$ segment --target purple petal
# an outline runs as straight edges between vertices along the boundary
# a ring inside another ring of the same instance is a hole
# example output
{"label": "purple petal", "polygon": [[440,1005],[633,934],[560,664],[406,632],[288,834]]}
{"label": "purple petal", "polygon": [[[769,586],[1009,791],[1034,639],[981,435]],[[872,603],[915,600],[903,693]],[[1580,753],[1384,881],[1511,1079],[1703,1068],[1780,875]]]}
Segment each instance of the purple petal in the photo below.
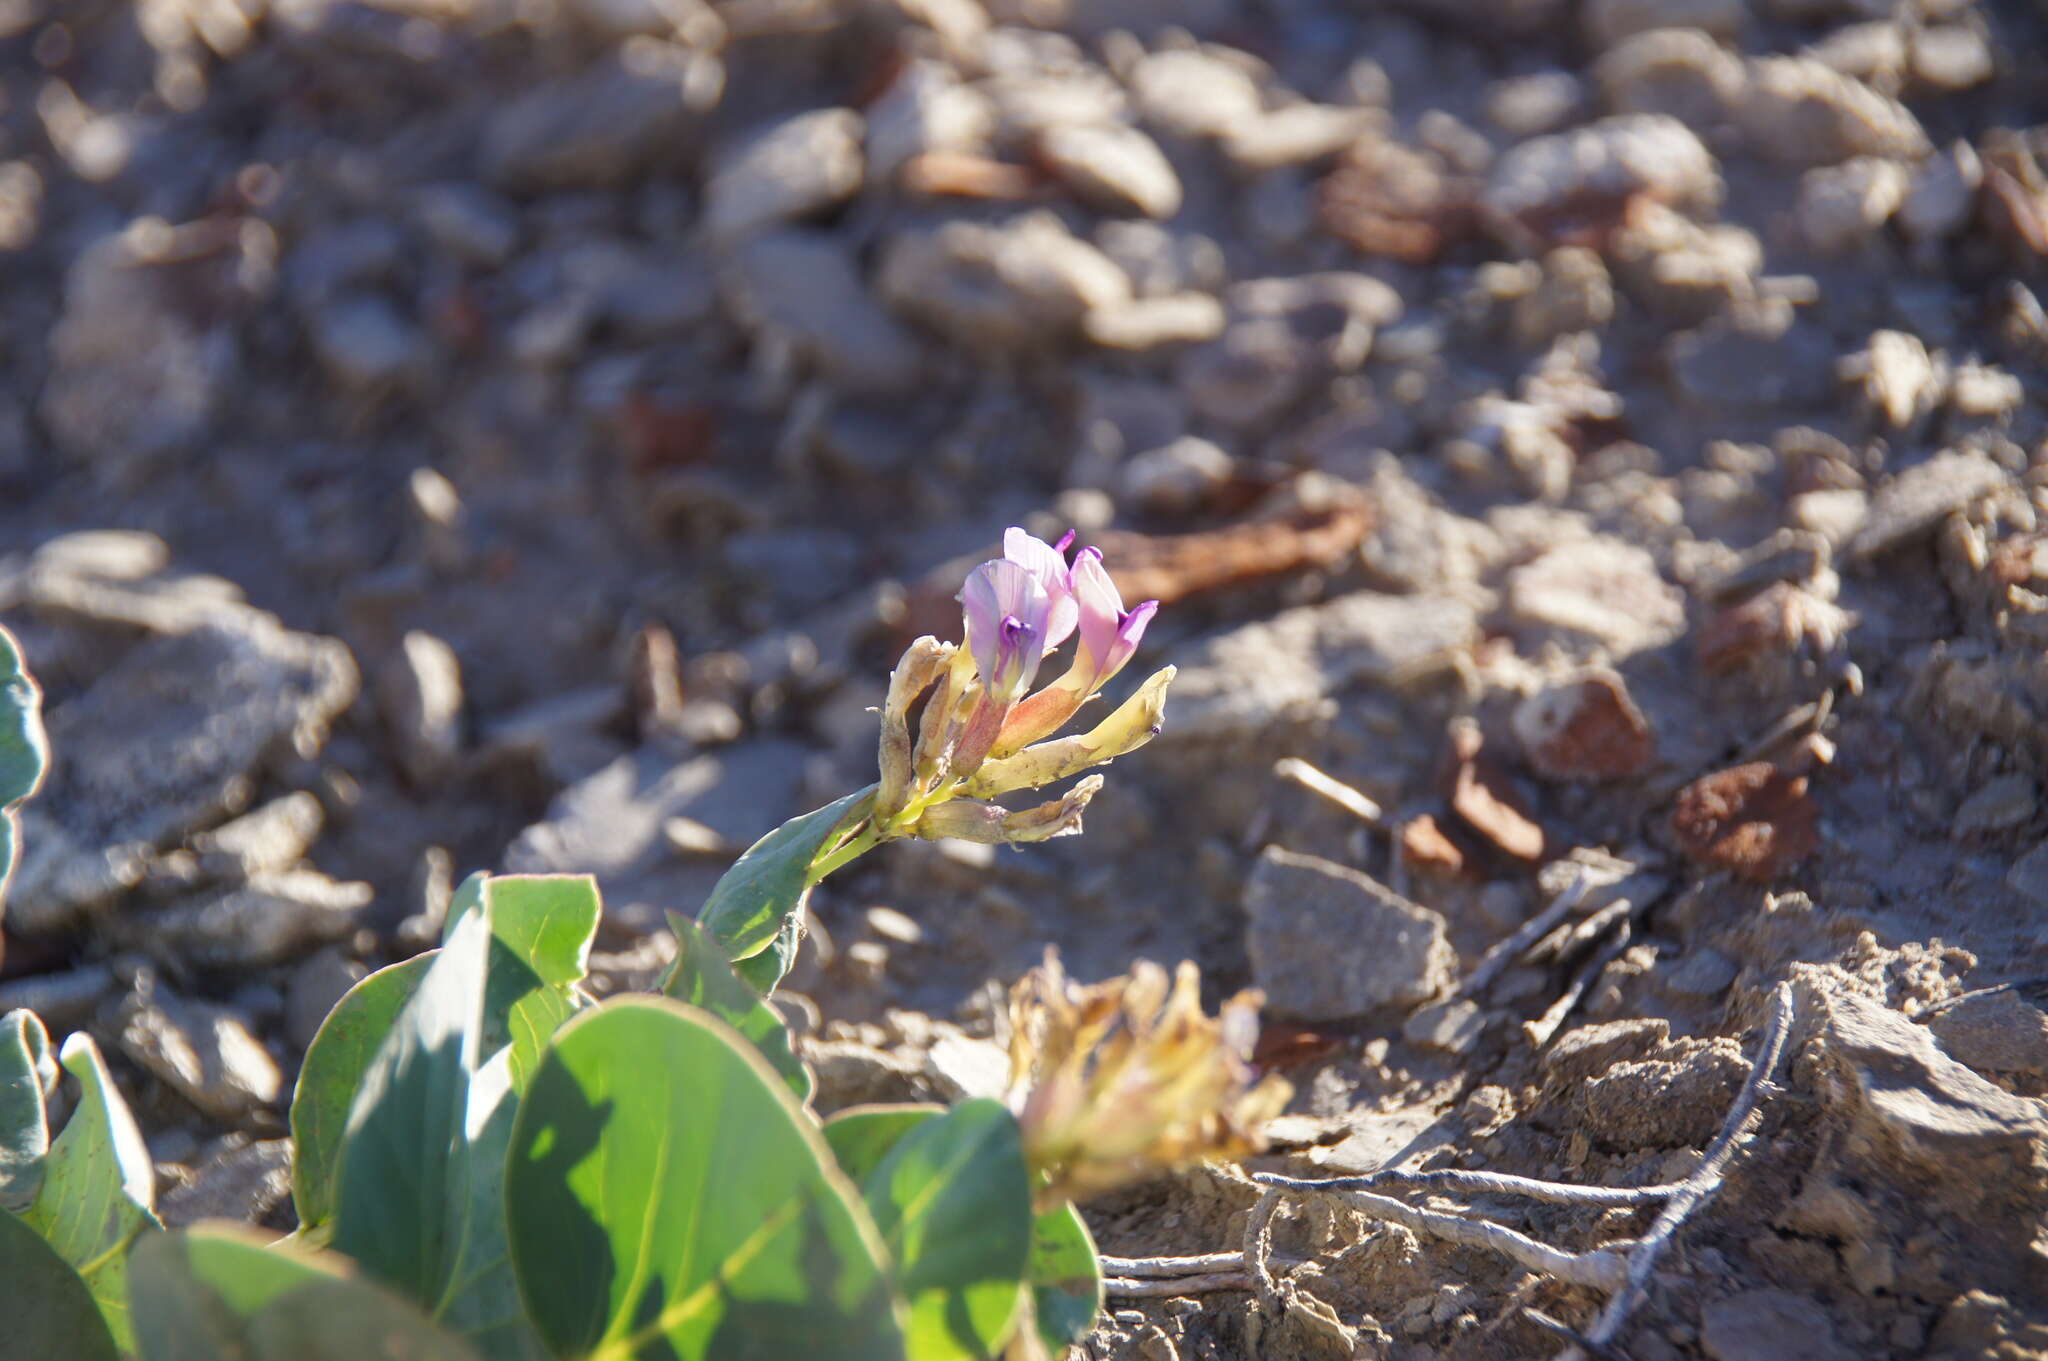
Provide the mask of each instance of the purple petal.
{"label": "purple petal", "polygon": [[1108,656],[1116,641],[1123,614],[1121,597],[1107,571],[1102,567],[1100,551],[1086,547],[1077,556],[1070,573],[1078,611],[1078,624],[1081,650],[1099,664]]}
{"label": "purple petal", "polygon": [[1012,526],[1006,531],[1004,539],[1005,558],[1030,571],[1047,593],[1050,605],[1045,634],[1045,648],[1055,648],[1073,632],[1077,616],[1069,575],[1069,569],[1062,549],[1046,543],[1021,528]]}
{"label": "purple petal", "polygon": [[968,644],[985,683],[995,690],[999,678],[1022,676],[1009,684],[1028,684],[1042,657],[1051,601],[1033,573],[1008,558],[987,561],[970,573],[962,593]]}

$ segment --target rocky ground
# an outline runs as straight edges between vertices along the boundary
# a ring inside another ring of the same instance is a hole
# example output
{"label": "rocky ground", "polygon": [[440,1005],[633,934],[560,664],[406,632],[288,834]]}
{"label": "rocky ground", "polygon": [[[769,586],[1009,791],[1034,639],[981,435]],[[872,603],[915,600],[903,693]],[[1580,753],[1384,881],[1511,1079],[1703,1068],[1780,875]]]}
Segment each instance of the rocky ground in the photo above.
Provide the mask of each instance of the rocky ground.
{"label": "rocky ground", "polygon": [[[905,640],[956,626],[949,592],[1009,522],[1101,544],[1128,597],[1166,600],[1140,663],[1180,665],[1163,736],[1115,769],[1082,838],[1014,854],[945,845],[892,846],[821,890],[797,1008],[827,1104],[983,1090],[996,1074],[997,990],[1054,942],[1082,978],[1181,956],[1269,996],[1262,1057],[1300,1090],[1261,1169],[1297,1175],[1464,1168],[1620,1187],[1689,1177],[1752,1068],[1781,982],[1794,1017],[1754,1142],[1660,1260],[1611,1353],[1644,1360],[2048,1355],[2048,912],[2048,402],[2048,13],[2014,0],[992,0],[12,0],[0,6],[0,605],[47,686],[56,774],[29,811],[0,970],[0,1001],[100,1035],[143,1115],[175,1222],[218,1213],[288,1225],[281,1115],[303,1046],[351,981],[432,941],[453,881],[474,868],[595,870],[608,900],[600,980],[630,987],[663,963],[662,910],[692,907],[740,845],[872,776],[873,705]],[[1529,1357],[1562,1347],[1525,1310],[1590,1330],[1611,1292],[1312,1195],[1284,1198],[1269,1228],[1279,1279],[1263,1299],[1235,1282],[1114,1298],[1093,1357]],[[1140,1257],[1237,1249],[1258,1188],[1205,1171],[1087,1207],[1106,1251]],[[1658,1207],[1435,1198],[1419,1183],[1409,1203],[1474,1212],[1572,1252],[1645,1235]]]}

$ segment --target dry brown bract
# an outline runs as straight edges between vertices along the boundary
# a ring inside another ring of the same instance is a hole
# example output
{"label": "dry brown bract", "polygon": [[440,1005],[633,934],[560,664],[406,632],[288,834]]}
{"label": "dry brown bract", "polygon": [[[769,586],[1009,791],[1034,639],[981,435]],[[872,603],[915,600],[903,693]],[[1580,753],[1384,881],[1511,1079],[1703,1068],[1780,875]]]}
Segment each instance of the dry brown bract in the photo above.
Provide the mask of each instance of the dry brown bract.
{"label": "dry brown bract", "polygon": [[1010,1104],[1022,1126],[1027,1160],[1040,1181],[1042,1204],[1084,1199],[1169,1169],[1202,1161],[1240,1158],[1264,1150],[1263,1125],[1282,1110],[1293,1091],[1284,1079],[1270,1075],[1255,1081],[1250,1056],[1256,1043],[1261,993],[1244,991],[1226,1001],[1215,1019],[1202,1013],[1198,967],[1184,961],[1170,981],[1163,967],[1141,960],[1127,975],[1085,987],[1067,978],[1055,953],[1048,951],[1045,963],[1018,982],[1010,996],[1011,1050]]}
{"label": "dry brown bract", "polygon": [[1816,809],[1808,793],[1808,778],[1792,774],[1770,761],[1756,761],[1704,775],[1680,791],[1671,824],[1685,852],[1700,863],[1755,881],[1770,881],[1813,852],[1818,843]]}

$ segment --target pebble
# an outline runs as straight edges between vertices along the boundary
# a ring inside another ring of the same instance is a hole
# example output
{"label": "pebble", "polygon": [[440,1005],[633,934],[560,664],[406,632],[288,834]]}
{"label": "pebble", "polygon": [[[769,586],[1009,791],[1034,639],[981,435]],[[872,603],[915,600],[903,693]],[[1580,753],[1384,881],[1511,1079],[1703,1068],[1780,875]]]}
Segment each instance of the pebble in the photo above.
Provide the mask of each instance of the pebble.
{"label": "pebble", "polygon": [[1864,519],[1843,550],[1844,559],[1860,563],[1926,538],[1950,513],[1963,508],[2009,484],[2008,472],[1983,454],[1965,450],[1948,450],[1903,471],[1880,486],[1872,496]]}
{"label": "pebble", "polygon": [[235,1125],[276,1103],[284,1091],[284,1078],[276,1062],[235,1011],[209,1003],[179,998],[157,987],[124,1007],[119,1040],[121,1051],[209,1117],[224,1124]]}
{"label": "pebble", "polygon": [[1039,137],[1037,150],[1044,165],[1088,204],[1106,212],[1137,214],[1156,219],[1172,218],[1181,208],[1183,193],[1178,175],[1154,141],[1139,130],[1121,123],[1048,127]]}
{"label": "pebble", "polygon": [[2010,774],[1992,779],[1973,792],[1956,811],[1953,826],[1958,836],[1984,835],[2008,830],[2030,820],[2038,808],[2039,792],[2033,778],[2022,774]]}
{"label": "pebble", "polygon": [[1741,59],[1705,31],[1695,28],[1663,28],[1636,34],[1616,44],[1594,63],[1593,74],[1613,113],[1669,115],[1695,128],[1710,128],[1722,123],[1741,97],[1746,74]]}
{"label": "pebble", "polygon": [[1991,80],[1996,73],[1996,62],[1986,36],[1968,24],[1942,24],[1918,28],[1911,38],[1911,70],[1916,80],[1934,89],[1949,92],[1971,88]]}
{"label": "pebble", "polygon": [[1976,997],[1939,1011],[1926,1023],[1950,1058],[1981,1071],[2026,1073],[2031,1076],[2048,1075],[2048,1014],[2014,991]]}
{"label": "pebble", "polygon": [[579,77],[542,85],[496,112],[485,130],[481,158],[484,174],[499,187],[516,192],[617,187],[688,149],[701,114],[723,93],[723,69],[715,59],[680,49],[669,49],[683,64],[679,69],[661,69],[634,58],[650,49],[629,47],[619,58],[598,61]]}
{"label": "pebble", "polygon": [[348,939],[358,928],[375,895],[368,883],[336,880],[309,868],[253,875],[245,884],[180,902],[156,912],[123,920],[111,929],[117,938],[128,938],[137,948],[165,950],[182,962],[210,968],[254,968],[292,960],[321,945]]}
{"label": "pebble", "polygon": [[1395,894],[1361,872],[1314,857],[1266,847],[1245,888],[1246,946],[1255,979],[1273,1013],[1314,1021],[1356,1016],[1381,1007],[1426,1001],[1448,987],[1455,956],[1446,940],[1440,916]]}
{"label": "pebble", "polygon": [[1604,536],[1561,545],[1507,573],[1507,610],[1521,629],[1602,647],[1616,659],[1672,641],[1684,631],[1684,594],[1661,577],[1653,557],[1641,547]]}
{"label": "pebble", "polygon": [[1201,509],[1228,483],[1235,470],[1235,461],[1219,446],[1195,436],[1185,436],[1161,447],[1131,457],[1120,472],[1120,493],[1149,513],[1172,517],[1189,515]]}
{"label": "pebble", "polygon": [[1818,849],[1818,813],[1809,793],[1809,777],[1790,773],[1768,761],[1754,761],[1705,774],[1680,790],[1669,823],[1682,849],[1699,864],[1756,882],[1774,881]]}
{"label": "pebble", "polygon": [[1124,305],[1131,297],[1130,278],[1098,248],[1072,235],[1054,214],[1033,212],[995,225],[956,219],[934,229],[899,234],[886,248],[878,277],[878,292],[890,306],[953,340],[975,348],[1016,349],[1055,343],[1077,333],[1090,310]]}
{"label": "pebble", "polygon": [[1624,677],[1609,668],[1588,668],[1529,695],[1514,710],[1513,728],[1531,765],[1541,774],[1558,779],[1619,779],[1641,774],[1654,760],[1655,742],[1646,719],[1630,697]]}
{"label": "pebble", "polygon": [[1794,167],[1834,164],[1861,155],[1907,160],[1917,159],[1929,150],[1926,135],[1913,115],[1902,104],[1812,58],[1793,56],[1769,56],[1750,60],[1748,80],[1738,118],[1756,154]]}
{"label": "pebble", "polygon": [[721,157],[705,188],[705,226],[715,241],[729,242],[754,234],[765,227],[806,217],[844,201],[860,189],[864,170],[862,143],[864,124],[860,114],[848,109],[823,109],[792,116],[750,135]]}
{"label": "pebble", "polygon": [[977,153],[984,150],[996,120],[992,103],[984,92],[962,84],[949,65],[919,58],[908,63],[883,96],[867,109],[865,125],[866,176],[878,184],[891,183],[904,165],[916,157],[936,152]]}
{"label": "pebble", "polygon": [[1257,84],[1239,66],[1197,50],[1171,49],[1148,54],[1136,63],[1127,78],[1136,105],[1143,118],[1161,131],[1184,137],[1224,137],[1257,118],[1262,108]]}
{"label": "pebble", "polygon": [[1710,207],[1720,201],[1721,185],[1715,160],[1697,134],[1676,119],[1662,114],[1628,114],[1603,119],[1574,130],[1531,139],[1507,151],[1495,164],[1482,190],[1483,207],[1497,219],[1534,228],[1547,220],[1569,216],[1572,204],[1604,200],[1623,201],[1637,194],[1686,207]]}
{"label": "pebble", "polygon": [[1301,103],[1275,108],[1230,131],[1223,141],[1223,150],[1234,165],[1247,172],[1258,173],[1326,161],[1386,122],[1379,110]]}
{"label": "pebble", "polygon": [[1486,1017],[1478,1005],[1468,1000],[1454,1000],[1428,1004],[1416,1010],[1403,1025],[1403,1035],[1409,1042],[1455,1054],[1468,1054],[1475,1048],[1485,1029]]}
{"label": "pebble", "polygon": [[1220,301],[1206,293],[1188,292],[1159,297],[1141,297],[1119,304],[1092,309],[1084,318],[1083,331],[1088,340],[1106,349],[1142,353],[1168,346],[1200,343],[1214,339],[1225,329],[1226,313]]}
{"label": "pebble", "polygon": [[316,794],[301,791],[273,800],[194,838],[192,847],[200,855],[202,868],[217,877],[243,880],[257,873],[286,870],[297,863],[317,840],[325,824],[325,812]]}
{"label": "pebble", "polygon": [[421,630],[407,631],[398,650],[389,657],[376,678],[379,707],[399,767],[416,789],[431,790],[442,784],[454,770],[463,746],[464,696],[460,664],[453,649],[445,641]]}
{"label": "pebble", "polygon": [[1782,1361],[1796,1357],[1804,1361],[1852,1361],[1858,1352],[1839,1341],[1830,1314],[1810,1296],[1780,1289],[1750,1289],[1708,1304],[1702,1309],[1700,1344],[1714,1361]]}
{"label": "pebble", "polygon": [[916,338],[874,299],[860,273],[850,248],[834,234],[796,229],[767,231],[746,242],[736,253],[734,278],[759,320],[795,342],[836,388],[851,392],[893,393],[913,388],[926,373],[924,353]]}
{"label": "pebble", "polygon": [[2005,876],[2005,883],[2012,891],[2036,906],[2048,907],[2048,841],[2035,846],[2017,858]]}
{"label": "pebble", "polygon": [[309,320],[309,340],[316,358],[334,381],[357,392],[373,394],[423,383],[433,353],[424,333],[399,314],[389,299],[377,294],[354,294],[341,297],[319,308]]}
{"label": "pebble", "polygon": [[165,1191],[156,1207],[166,1227],[182,1228],[208,1221],[229,1220],[245,1223],[264,1223],[291,1195],[293,1145],[288,1138],[240,1142],[213,1154],[183,1183]]}
{"label": "pebble", "polygon": [[1486,93],[1485,105],[1487,120],[1505,135],[1518,140],[1555,132],[1582,117],[1586,101],[1584,82],[1567,70],[1547,70],[1495,82]]}
{"label": "pebble", "polygon": [[1837,254],[1867,245],[1907,200],[1911,179],[1906,168],[1895,161],[1866,156],[1854,158],[1839,165],[1814,167],[1802,176],[1796,213],[1802,235],[1810,247],[1824,254]]}
{"label": "pebble", "polygon": [[1982,162],[1968,141],[1958,140],[1945,150],[1928,156],[1914,168],[1906,196],[1898,211],[1898,222],[1908,237],[1921,242],[1939,241],[1964,229],[1975,208],[1977,194],[1983,178]]}

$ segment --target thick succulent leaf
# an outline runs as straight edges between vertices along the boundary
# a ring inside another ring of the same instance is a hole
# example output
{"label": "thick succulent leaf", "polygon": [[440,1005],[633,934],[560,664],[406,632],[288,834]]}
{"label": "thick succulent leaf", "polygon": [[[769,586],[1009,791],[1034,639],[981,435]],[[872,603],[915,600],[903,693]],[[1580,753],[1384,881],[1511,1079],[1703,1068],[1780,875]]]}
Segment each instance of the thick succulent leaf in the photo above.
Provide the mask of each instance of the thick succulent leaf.
{"label": "thick succulent leaf", "polygon": [[944,1113],[945,1107],[929,1103],[855,1105],[836,1113],[823,1124],[823,1134],[843,1173],[857,1185],[861,1185],[890,1151],[910,1130]]}
{"label": "thick succulent leaf", "polygon": [[150,1236],[134,1253],[132,1289],[141,1361],[436,1361],[478,1361],[478,1354],[397,1295],[347,1273],[343,1259],[282,1244],[266,1244],[241,1226],[211,1225]]}
{"label": "thick succulent leaf", "polygon": [[33,794],[40,784],[48,764],[47,744],[41,717],[41,691],[26,670],[16,640],[4,627],[0,627],[0,904],[4,904],[7,885],[10,880],[18,848],[17,805]]}
{"label": "thick succulent leaf", "polygon": [[465,1199],[458,1165],[467,1136],[470,1084],[477,1067],[490,932],[487,914],[472,914],[450,935],[389,1031],[364,1076],[345,1129],[336,1193],[334,1247],[360,1262],[364,1270],[421,1303],[439,1300],[459,1263],[461,1207]]}
{"label": "thick succulent leaf", "polygon": [[354,985],[323,1021],[302,1063],[290,1110],[290,1129],[294,1141],[293,1196],[300,1224],[304,1230],[318,1230],[333,1219],[343,1137],[351,1107],[374,1058],[436,957],[436,950],[374,972]]}
{"label": "thick succulent leaf", "polygon": [[128,1250],[140,1233],[157,1225],[153,1212],[154,1168],[138,1128],[90,1036],[76,1032],[65,1041],[61,1055],[64,1068],[76,1079],[80,1091],[75,1110],[44,1159],[42,1182],[35,1199],[22,1216],[82,1276],[118,1345],[132,1347],[126,1284]]}
{"label": "thick succulent leaf", "polygon": [[1049,1353],[1056,1356],[1092,1331],[1105,1299],[1100,1261],[1093,1238],[1077,1210],[1070,1203],[1040,1213],[1033,1223],[1031,1251],[1026,1274],[1036,1328]]}
{"label": "thick succulent leaf", "polygon": [[[719,881],[697,917],[699,922],[733,960],[740,962],[767,950],[781,937],[792,937],[792,924],[801,914],[808,893],[810,868],[814,860],[867,812],[875,791],[871,785],[779,827],[751,846]],[[787,968],[788,958],[780,960],[778,974],[764,987],[759,976],[747,981],[765,993]]]}
{"label": "thick succulent leaf", "polygon": [[587,875],[532,875],[492,876],[477,874],[464,882],[451,904],[447,929],[452,932],[468,913],[487,909],[493,937],[487,975],[482,1052],[489,1054],[509,1043],[513,1049],[513,1074],[519,1087],[528,1079],[548,1038],[583,1002],[577,987],[587,976],[588,959],[602,912],[595,878]]}
{"label": "thick succulent leaf", "polygon": [[850,1185],[838,1174],[822,1139],[781,1079],[737,1032],[702,1010],[657,997],[622,997],[583,1013],[557,1033],[520,1105],[505,1182],[513,1258],[529,1318],[556,1355],[600,1361],[802,1357],[814,1361],[904,1357],[899,1304],[890,1293],[879,1240]]}
{"label": "thick succulent leaf", "polygon": [[511,1049],[507,1046],[479,1068],[470,1085],[467,1137],[458,1154],[455,1180],[464,1194],[457,1231],[458,1261],[432,1311],[437,1321],[468,1338],[490,1361],[545,1361],[547,1352],[526,1319],[511,1264],[503,1192],[504,1170],[517,1108]]}
{"label": "thick succulent leaf", "polygon": [[0,1358],[62,1358],[66,1361],[117,1361],[119,1351],[90,1290],[78,1274],[33,1227],[12,1213],[0,1210],[0,1293],[7,1301],[4,1330],[0,1330]]}
{"label": "thick succulent leaf", "polygon": [[786,1025],[779,1014],[756,991],[742,981],[717,945],[692,921],[672,911],[667,920],[677,939],[677,955],[660,983],[660,993],[712,1013],[746,1038],[787,1084],[800,1103],[809,1099],[812,1089],[811,1075],[794,1053]]}
{"label": "thick succulent leaf", "polygon": [[907,1351],[911,1361],[979,1361],[1000,1351],[1017,1322],[1033,1221],[1030,1180],[1016,1119],[1000,1102],[978,1098],[910,1128],[863,1180],[862,1192],[896,1264],[897,1282],[910,1307]]}
{"label": "thick succulent leaf", "polygon": [[46,1032],[39,1018],[29,1010],[17,1010],[0,1017],[0,1209],[21,1210],[33,1202],[41,1182],[43,1161],[49,1149],[47,1095],[57,1076]]}

